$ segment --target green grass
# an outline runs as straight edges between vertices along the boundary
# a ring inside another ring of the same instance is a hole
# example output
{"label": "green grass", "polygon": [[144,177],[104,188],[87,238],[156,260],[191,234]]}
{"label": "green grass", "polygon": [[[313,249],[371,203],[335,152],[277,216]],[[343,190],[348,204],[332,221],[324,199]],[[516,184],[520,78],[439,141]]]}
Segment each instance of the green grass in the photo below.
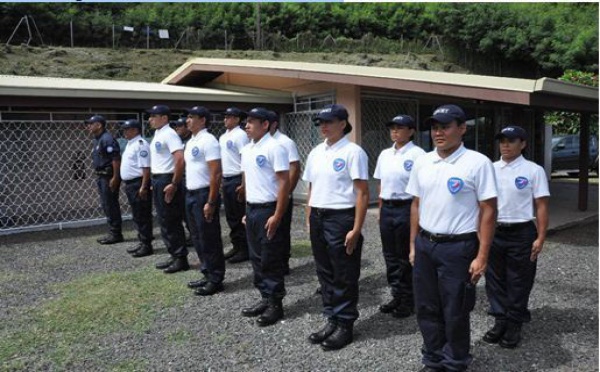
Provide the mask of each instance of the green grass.
{"label": "green grass", "polygon": [[[180,282],[151,268],[147,268],[138,271],[91,274],[71,282],[53,286],[52,290],[58,295],[42,305],[28,311],[17,323],[21,323],[13,329],[1,329],[0,334],[0,370],[26,369],[37,369],[50,366],[54,369],[69,369],[72,364],[82,360],[93,360],[94,349],[92,341],[115,332],[139,334],[149,329],[158,313],[164,309],[181,305],[188,292]],[[141,370],[140,361],[121,361],[113,367],[117,370]],[[170,336],[173,342],[183,342],[192,336],[185,331]]]}
{"label": "green grass", "polygon": [[311,256],[312,254],[311,244],[310,241],[306,240],[300,240],[296,241],[292,241],[291,253],[292,257],[302,257]]}

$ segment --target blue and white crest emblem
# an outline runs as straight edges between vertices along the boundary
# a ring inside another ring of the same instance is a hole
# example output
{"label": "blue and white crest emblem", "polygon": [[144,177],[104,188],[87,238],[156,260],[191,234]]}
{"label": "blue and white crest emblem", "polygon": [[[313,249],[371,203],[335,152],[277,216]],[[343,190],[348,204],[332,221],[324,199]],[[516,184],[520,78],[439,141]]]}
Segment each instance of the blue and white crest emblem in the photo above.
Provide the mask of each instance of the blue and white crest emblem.
{"label": "blue and white crest emblem", "polygon": [[411,171],[412,168],[414,163],[413,160],[405,160],[403,165],[405,170],[407,171]]}
{"label": "blue and white crest emblem", "polygon": [[157,142],[156,141],[155,146],[156,151],[160,151],[162,146],[163,145],[159,142]]}
{"label": "blue and white crest emblem", "polygon": [[528,179],[524,177],[517,177],[515,180],[515,186],[520,190],[525,188],[529,183]]}
{"label": "blue and white crest emblem", "polygon": [[227,148],[230,149],[230,150],[234,148],[234,144],[232,140],[228,140],[226,143]]}
{"label": "blue and white crest emblem", "polygon": [[265,164],[267,159],[266,158],[264,155],[258,155],[256,158],[256,163],[259,167],[263,167]]}
{"label": "blue and white crest emblem", "polygon": [[340,158],[336,158],[333,162],[333,167],[336,172],[338,172],[344,169],[346,164],[345,160]]}
{"label": "blue and white crest emblem", "polygon": [[465,182],[461,179],[456,177],[452,177],[448,179],[447,184],[448,190],[449,190],[451,194],[455,194],[459,192],[463,187]]}
{"label": "blue and white crest emblem", "polygon": [[141,152],[140,150],[140,156],[144,158],[148,156],[148,152],[146,150],[142,150]]}
{"label": "blue and white crest emblem", "polygon": [[200,151],[198,147],[194,147],[193,149],[192,147],[191,155],[195,157],[199,155]]}

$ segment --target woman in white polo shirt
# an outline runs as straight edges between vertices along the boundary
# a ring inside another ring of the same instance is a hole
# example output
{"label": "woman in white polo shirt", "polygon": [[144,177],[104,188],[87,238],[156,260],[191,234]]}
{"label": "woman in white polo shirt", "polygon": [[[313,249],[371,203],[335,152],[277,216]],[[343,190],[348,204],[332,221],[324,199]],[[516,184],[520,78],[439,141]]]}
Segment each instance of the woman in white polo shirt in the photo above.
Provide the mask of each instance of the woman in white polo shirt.
{"label": "woman in white polo shirt", "polygon": [[344,106],[335,104],[328,106],[319,112],[316,122],[326,140],[311,151],[307,159],[303,180],[309,182],[310,231],[311,245],[317,268],[317,274],[320,284],[325,317],[329,320],[323,328],[309,336],[309,341],[314,344],[320,344],[324,350],[341,349],[353,341],[353,325],[358,316],[358,285],[363,238],[361,232],[368,203],[368,158],[363,149],[348,140],[345,136],[353,129],[348,121],[348,112]]}

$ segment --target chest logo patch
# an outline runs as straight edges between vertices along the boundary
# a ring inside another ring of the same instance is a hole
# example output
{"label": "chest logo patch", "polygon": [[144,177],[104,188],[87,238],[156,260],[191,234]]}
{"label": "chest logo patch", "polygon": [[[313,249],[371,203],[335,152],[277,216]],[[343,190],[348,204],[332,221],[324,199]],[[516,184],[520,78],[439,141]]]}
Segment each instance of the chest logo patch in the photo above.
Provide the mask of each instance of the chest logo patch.
{"label": "chest logo patch", "polygon": [[411,171],[414,163],[413,160],[406,160],[403,165],[406,172]]}
{"label": "chest logo patch", "polygon": [[113,148],[112,146],[108,146],[106,149],[107,154],[108,153],[112,153],[114,149]]}
{"label": "chest logo patch", "polygon": [[144,158],[146,158],[148,156],[148,152],[144,150],[140,151],[140,156]]}
{"label": "chest logo patch", "polygon": [[265,164],[267,160],[265,156],[263,155],[258,155],[256,158],[256,163],[259,167],[263,167]]}
{"label": "chest logo patch", "polygon": [[515,180],[515,184],[516,188],[520,190],[525,188],[529,183],[528,179],[524,177],[517,177]]}
{"label": "chest logo patch", "polygon": [[192,148],[191,152],[192,156],[196,157],[198,156],[200,152],[198,147],[193,147],[195,148]]}
{"label": "chest logo patch", "polygon": [[448,179],[447,184],[448,189],[452,195],[456,194],[462,189],[464,185],[464,181],[461,179],[457,177],[452,177]]}
{"label": "chest logo patch", "polygon": [[234,144],[232,140],[228,140],[226,143],[227,148],[230,150],[232,150],[234,148]]}
{"label": "chest logo patch", "polygon": [[346,165],[346,163],[344,159],[338,158],[333,161],[333,167],[336,172],[338,172],[344,169]]}
{"label": "chest logo patch", "polygon": [[162,145],[160,142],[156,142],[155,144],[155,148],[157,152],[160,152],[161,151]]}

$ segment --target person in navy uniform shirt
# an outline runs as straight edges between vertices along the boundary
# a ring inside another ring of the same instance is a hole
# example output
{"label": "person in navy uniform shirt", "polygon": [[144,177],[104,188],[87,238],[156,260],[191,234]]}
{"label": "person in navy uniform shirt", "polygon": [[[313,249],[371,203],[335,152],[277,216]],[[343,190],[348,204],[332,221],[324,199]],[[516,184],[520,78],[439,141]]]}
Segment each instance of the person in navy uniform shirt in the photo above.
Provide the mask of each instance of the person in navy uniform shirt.
{"label": "person in navy uniform shirt", "polygon": [[344,106],[337,104],[327,106],[319,112],[315,120],[325,140],[311,151],[308,157],[302,179],[309,183],[308,203],[309,207],[309,226],[312,251],[315,259],[317,275],[321,288],[321,294],[323,305],[323,314],[327,320],[323,328],[309,335],[308,339],[311,344],[320,344],[324,350],[335,350],[343,348],[353,341],[353,325],[359,315],[358,306],[360,267],[363,241],[362,230],[368,204],[368,157],[364,150],[345,137],[353,129],[348,119],[348,112]]}
{"label": "person in navy uniform shirt", "polygon": [[142,126],[140,122],[135,119],[130,119],[121,123],[120,127],[127,142],[127,146],[123,152],[120,171],[121,177],[125,184],[125,190],[132,212],[133,222],[137,232],[139,244],[127,250],[134,257],[145,257],[153,254],[152,242],[153,238],[152,195],[150,191],[150,151],[148,142],[141,135]]}
{"label": "person in navy uniform shirt", "polygon": [[393,143],[392,147],[383,150],[378,158],[373,178],[380,180],[379,187],[379,223],[383,254],[386,265],[386,276],[391,290],[392,300],[380,306],[380,312],[388,313],[397,318],[409,317],[414,311],[414,305],[412,285],[412,267],[409,261],[410,241],[410,208],[413,196],[405,192],[414,161],[425,152],[410,140],[414,134],[416,126],[413,118],[408,115],[398,115],[386,123]]}
{"label": "person in navy uniform shirt", "polygon": [[253,305],[242,309],[242,315],[248,317],[258,317],[257,324],[262,327],[274,324],[284,316],[282,301],[286,294],[284,276],[285,252],[283,248],[284,234],[281,225],[289,198],[289,163],[287,151],[269,134],[269,113],[268,109],[257,107],[247,113],[246,131],[252,141],[242,149],[241,168],[244,174],[244,184],[246,192],[247,206],[245,220],[250,255],[254,276],[254,285],[260,291],[261,299]]}
{"label": "person in navy uniform shirt", "polygon": [[483,340],[489,343],[496,343],[505,348],[516,348],[521,340],[521,324],[530,321],[531,317],[528,307],[529,296],[534,283],[538,257],[543,248],[548,226],[548,204],[550,195],[546,175],[542,167],[524,158],[522,154],[527,145],[527,132],[516,124],[504,128],[496,135],[502,159],[494,163],[498,192],[498,213],[496,230],[490,251],[489,264],[486,274],[486,290],[490,307],[489,312],[495,319],[495,325],[484,335]]}
{"label": "person in navy uniform shirt", "polygon": [[406,192],[414,196],[411,211],[410,260],[413,265],[413,285],[417,320],[424,342],[422,353],[423,371],[465,371],[473,359],[470,353],[470,314],[475,304],[475,285],[486,270],[489,250],[494,231],[497,193],[492,162],[484,155],[465,148],[462,139],[467,130],[466,115],[460,107],[452,104],[438,107],[425,122],[422,129],[429,129],[435,149],[417,158],[413,166]]}
{"label": "person in navy uniform shirt", "polygon": [[94,170],[97,177],[97,186],[99,191],[102,207],[110,229],[108,235],[97,240],[101,244],[111,244],[118,243],[123,241],[122,228],[122,221],[119,201],[120,175],[120,148],[118,143],[115,139],[106,129],[106,121],[104,117],[100,115],[94,115],[86,121],[88,131],[94,136],[92,157]]}

